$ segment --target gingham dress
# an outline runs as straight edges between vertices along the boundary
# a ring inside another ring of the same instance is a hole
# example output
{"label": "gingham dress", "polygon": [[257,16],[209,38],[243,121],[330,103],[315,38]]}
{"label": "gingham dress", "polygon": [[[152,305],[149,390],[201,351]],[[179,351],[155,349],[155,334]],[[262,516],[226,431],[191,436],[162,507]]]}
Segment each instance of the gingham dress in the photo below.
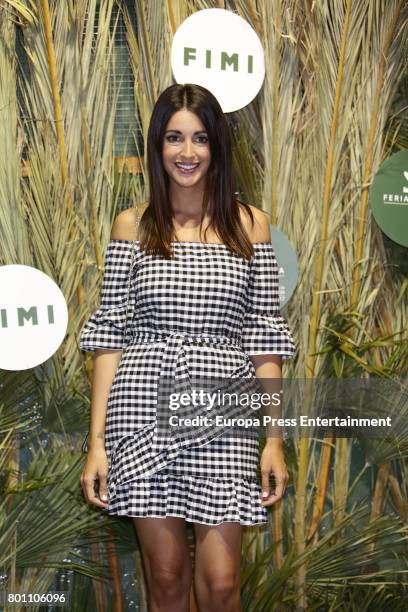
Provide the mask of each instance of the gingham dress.
{"label": "gingham dress", "polygon": [[172,260],[159,255],[147,255],[136,240],[131,278],[130,296],[126,310],[132,241],[110,240],[105,255],[105,267],[100,306],[86,322],[80,337],[80,349],[91,352],[98,348],[124,350],[109,393],[105,430],[105,448],[108,459],[108,513],[113,515],[149,517],[179,516],[188,521],[214,525],[233,520],[247,526],[268,522],[267,509],[260,504],[261,487],[258,476],[259,456],[259,441],[257,436],[218,435],[212,439],[192,438],[180,444],[177,438],[171,439],[168,446],[159,450],[154,443],[158,380],[166,375],[221,377],[240,376],[255,378],[255,368],[248,355],[263,354],[281,354],[284,360],[296,353],[291,333],[279,310],[278,269],[272,243],[254,243],[255,256],[249,261],[231,252],[223,243],[172,242],[172,247],[176,257]]}

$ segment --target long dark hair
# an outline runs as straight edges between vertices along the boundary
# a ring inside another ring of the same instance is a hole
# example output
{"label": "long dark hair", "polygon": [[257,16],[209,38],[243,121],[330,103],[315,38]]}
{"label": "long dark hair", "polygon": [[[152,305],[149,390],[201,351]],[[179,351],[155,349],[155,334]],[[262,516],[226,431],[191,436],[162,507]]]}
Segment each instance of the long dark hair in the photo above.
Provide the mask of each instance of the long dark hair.
{"label": "long dark hair", "polygon": [[169,258],[173,256],[171,245],[174,230],[169,195],[169,178],[164,168],[162,154],[166,126],[173,114],[182,109],[186,109],[198,116],[205,127],[209,140],[211,160],[207,176],[200,229],[205,215],[208,214],[211,226],[221,241],[232,251],[247,259],[253,257],[254,251],[248,235],[241,221],[238,205],[244,206],[253,224],[253,213],[247,204],[238,202],[235,197],[235,181],[233,173],[231,143],[228,124],[219,103],[212,93],[199,85],[191,84],[175,84],[163,91],[155,104],[150,121],[147,138],[147,159],[150,196],[150,201],[141,218],[138,230],[141,248],[150,253],[157,253]]}

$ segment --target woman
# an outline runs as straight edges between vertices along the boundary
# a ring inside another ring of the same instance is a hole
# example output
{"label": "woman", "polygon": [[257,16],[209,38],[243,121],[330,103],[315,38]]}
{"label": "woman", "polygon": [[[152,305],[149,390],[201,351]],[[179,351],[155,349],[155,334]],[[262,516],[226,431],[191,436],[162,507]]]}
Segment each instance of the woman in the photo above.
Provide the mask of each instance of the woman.
{"label": "woman", "polygon": [[[281,438],[268,435],[261,459],[263,498],[256,474],[259,459],[258,438],[211,427],[189,431],[173,429],[160,438],[157,426],[159,418],[158,386],[166,377],[188,382],[199,376],[281,379],[281,359],[290,357],[296,351],[287,325],[279,312],[277,270],[267,216],[256,208],[235,201],[231,148],[226,120],[214,95],[198,85],[172,85],[160,95],[152,114],[147,141],[150,200],[139,222],[133,208],[120,213],[115,220],[105,258],[105,272],[100,309],[91,316],[81,335],[80,348],[95,352],[88,454],[81,480],[87,502],[106,509],[109,514],[132,516],[141,547],[149,593],[150,610],[187,611],[192,574],[186,535],[186,520],[194,524],[196,543],[194,587],[200,611],[240,611],[239,576],[242,526],[267,523],[267,508],[282,497],[287,479]],[[277,489],[270,490],[269,475],[274,474]],[[132,270],[128,303],[128,270]],[[94,481],[99,480],[99,493],[94,493]]]}

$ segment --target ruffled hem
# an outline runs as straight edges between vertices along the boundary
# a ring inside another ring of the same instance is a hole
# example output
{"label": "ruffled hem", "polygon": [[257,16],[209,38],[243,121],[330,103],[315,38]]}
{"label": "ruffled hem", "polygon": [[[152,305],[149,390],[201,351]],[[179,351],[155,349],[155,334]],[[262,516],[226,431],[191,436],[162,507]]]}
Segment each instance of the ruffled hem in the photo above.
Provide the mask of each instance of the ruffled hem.
{"label": "ruffled hem", "polygon": [[286,321],[280,314],[266,314],[246,313],[242,333],[242,348],[247,355],[266,354],[280,354],[284,360],[289,359],[295,355],[296,349],[293,338]]}
{"label": "ruffled hem", "polygon": [[260,497],[261,488],[257,481],[246,479],[236,479],[204,478],[180,475],[163,471],[148,478],[139,479],[123,484],[116,485],[114,496],[109,498],[107,510],[108,514],[113,515],[135,517],[150,517],[165,518],[171,516],[181,517],[190,522],[195,522],[210,525],[218,525],[225,522],[238,522],[242,525],[255,525],[268,523],[267,509],[261,505]]}
{"label": "ruffled hem", "polygon": [[98,348],[109,349],[122,349],[124,341],[124,330],[125,309],[120,307],[119,308],[103,309],[98,309],[90,318],[82,330],[80,337],[79,346],[81,350],[88,351],[94,351]]}

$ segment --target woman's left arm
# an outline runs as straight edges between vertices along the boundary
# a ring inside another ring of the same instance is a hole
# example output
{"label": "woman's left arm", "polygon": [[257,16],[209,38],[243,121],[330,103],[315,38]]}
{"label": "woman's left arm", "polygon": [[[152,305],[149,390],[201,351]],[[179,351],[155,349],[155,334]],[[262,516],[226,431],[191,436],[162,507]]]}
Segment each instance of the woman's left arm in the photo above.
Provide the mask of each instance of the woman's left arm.
{"label": "woman's left arm", "polygon": [[[256,376],[270,397],[279,399],[263,407],[263,416],[282,418],[281,393],[282,360],[291,357],[296,350],[288,325],[280,312],[279,285],[279,271],[274,249],[271,243],[271,236],[269,218],[263,211],[252,207],[256,223],[249,231],[252,242],[257,244],[255,254],[251,262],[242,337],[243,348],[254,365]],[[288,479],[288,472],[285,463],[282,430],[275,420],[275,424],[266,422],[266,444],[261,456],[262,492],[262,505],[270,506],[283,496]],[[276,485],[272,492],[270,486],[270,477],[273,473]]]}
{"label": "woman's left arm", "polygon": [[[265,390],[271,398],[275,398],[275,402],[263,407],[263,419],[267,416],[272,418],[266,423],[266,440],[260,463],[262,483],[262,506],[270,506],[283,497],[288,478],[288,473],[284,457],[282,429],[273,419],[282,418],[281,393],[281,381],[282,359],[281,355],[252,355],[250,358],[255,368],[256,376]],[[270,478],[273,474],[276,484],[275,489],[271,491]]]}

